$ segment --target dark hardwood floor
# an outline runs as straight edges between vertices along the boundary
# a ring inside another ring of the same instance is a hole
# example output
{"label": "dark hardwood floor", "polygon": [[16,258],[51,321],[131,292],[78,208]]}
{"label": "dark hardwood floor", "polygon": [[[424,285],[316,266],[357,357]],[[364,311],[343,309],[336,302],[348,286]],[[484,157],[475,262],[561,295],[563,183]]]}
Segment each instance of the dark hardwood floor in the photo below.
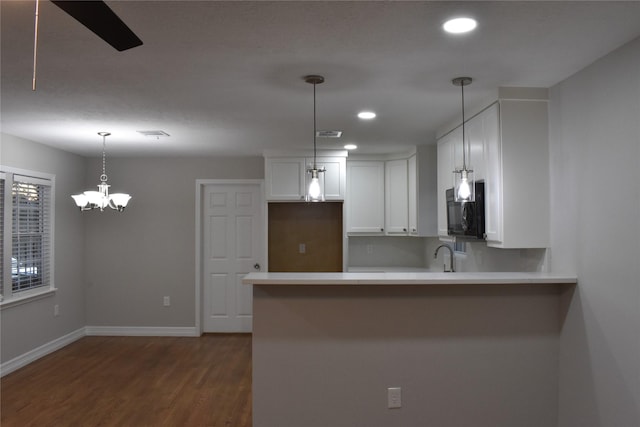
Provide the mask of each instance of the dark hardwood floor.
{"label": "dark hardwood floor", "polygon": [[0,383],[1,405],[0,425],[4,427],[23,426],[177,426],[250,427],[252,423],[251,410],[251,334],[206,334],[199,338],[173,337],[86,337],[70,345],[2,378]]}

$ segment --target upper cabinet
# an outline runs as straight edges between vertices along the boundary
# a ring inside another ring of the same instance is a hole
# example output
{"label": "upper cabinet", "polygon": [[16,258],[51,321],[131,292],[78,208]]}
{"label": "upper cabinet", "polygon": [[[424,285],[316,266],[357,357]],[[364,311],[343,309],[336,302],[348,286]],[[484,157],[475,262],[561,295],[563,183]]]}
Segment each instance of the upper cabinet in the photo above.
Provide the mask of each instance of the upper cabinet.
{"label": "upper cabinet", "polygon": [[[502,99],[488,107],[468,121],[465,126],[467,157],[467,167],[474,170],[473,179],[485,181],[485,229],[487,245],[500,248],[543,248],[549,246],[549,184],[547,102],[541,97],[532,99]],[[453,186],[453,169],[461,167],[462,129],[458,128],[438,140],[438,235],[447,240],[447,224],[445,190]]]}
{"label": "upper cabinet", "polygon": [[386,233],[390,235],[404,235],[408,234],[408,166],[407,159],[385,161],[385,225]]}
{"label": "upper cabinet", "polygon": [[348,160],[347,165],[348,185],[346,203],[347,232],[351,234],[372,234],[396,236],[436,236],[436,146],[418,146],[414,152],[403,155],[390,156],[383,160]]}
{"label": "upper cabinet", "polygon": [[347,197],[345,203],[346,209],[347,233],[384,234],[384,202],[384,184],[384,161],[353,161],[349,160],[347,164]]}
{"label": "upper cabinet", "polygon": [[413,236],[437,236],[437,204],[436,200],[437,194],[437,151],[434,145],[416,146],[416,152],[408,160],[408,203],[409,233]]}
{"label": "upper cabinet", "polygon": [[488,246],[504,248],[544,248],[549,246],[550,234],[550,206],[548,132],[547,100],[501,100],[486,110],[477,118],[483,118],[485,133],[484,144],[486,172],[485,187],[487,203],[485,207],[487,242]]}
{"label": "upper cabinet", "polygon": [[[313,166],[313,157],[266,157],[265,162],[266,201],[298,201],[303,200],[310,180],[310,174],[306,171]],[[344,200],[346,191],[346,158],[339,156],[319,156],[316,160],[316,167],[323,168],[327,171],[319,175],[320,184],[328,201],[334,201]]]}

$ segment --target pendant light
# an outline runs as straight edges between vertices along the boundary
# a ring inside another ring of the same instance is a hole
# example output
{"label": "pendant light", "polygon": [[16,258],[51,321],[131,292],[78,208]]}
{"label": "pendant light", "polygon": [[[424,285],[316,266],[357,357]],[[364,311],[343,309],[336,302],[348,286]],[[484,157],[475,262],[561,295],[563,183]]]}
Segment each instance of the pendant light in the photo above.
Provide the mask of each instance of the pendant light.
{"label": "pendant light", "polygon": [[461,169],[457,169],[453,171],[455,178],[455,185],[454,190],[455,200],[459,202],[466,202],[474,200],[474,188],[472,176],[473,170],[467,169],[466,158],[466,150],[465,146],[466,134],[465,136],[464,86],[471,84],[473,78],[467,77],[459,77],[453,79],[452,82],[455,86],[459,86],[461,88],[462,108],[462,150],[463,164]]}
{"label": "pendant light", "polygon": [[102,173],[100,177],[100,184],[97,185],[99,191],[86,191],[80,194],[71,196],[81,211],[100,209],[102,212],[106,206],[112,209],[122,212],[131,198],[130,194],[120,193],[115,193],[110,195],[108,190],[110,186],[107,183],[108,178],[106,174],[106,157],[105,153],[106,137],[112,134],[108,132],[98,132],[98,135],[102,136],[103,140],[102,161]]}
{"label": "pendant light", "polygon": [[309,75],[304,77],[305,82],[313,85],[313,167],[306,170],[311,176],[310,183],[305,198],[306,201],[311,202],[325,201],[324,194],[319,178],[320,174],[325,172],[325,168],[318,168],[316,161],[316,139],[317,135],[316,128],[316,85],[324,82],[324,77],[319,75]]}

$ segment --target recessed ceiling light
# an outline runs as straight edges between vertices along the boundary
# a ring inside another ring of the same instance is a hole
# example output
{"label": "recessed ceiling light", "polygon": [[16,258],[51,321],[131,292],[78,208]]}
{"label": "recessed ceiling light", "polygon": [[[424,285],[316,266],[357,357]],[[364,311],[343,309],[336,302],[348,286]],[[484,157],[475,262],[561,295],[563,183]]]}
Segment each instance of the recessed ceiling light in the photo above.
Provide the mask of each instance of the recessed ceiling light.
{"label": "recessed ceiling light", "polygon": [[448,33],[457,34],[466,33],[476,29],[477,23],[474,19],[470,18],[460,17],[462,18],[457,18],[446,21],[443,25],[443,29]]}
{"label": "recessed ceiling light", "polygon": [[357,149],[357,145],[353,144],[347,144],[343,147],[347,150],[353,150]]}
{"label": "recessed ceiling light", "polygon": [[372,119],[376,117],[376,113],[369,111],[363,111],[358,113],[358,117],[361,119],[363,119],[367,120]]}

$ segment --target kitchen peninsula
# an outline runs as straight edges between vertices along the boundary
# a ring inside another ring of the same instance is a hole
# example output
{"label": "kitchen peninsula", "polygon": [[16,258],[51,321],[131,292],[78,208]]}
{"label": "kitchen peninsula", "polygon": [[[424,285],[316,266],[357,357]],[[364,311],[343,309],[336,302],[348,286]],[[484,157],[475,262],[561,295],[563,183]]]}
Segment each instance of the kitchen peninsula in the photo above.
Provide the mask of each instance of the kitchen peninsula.
{"label": "kitchen peninsula", "polygon": [[[254,285],[253,352],[253,423],[255,427],[276,426],[442,426],[555,425],[558,379],[559,335],[565,307],[577,283],[576,276],[539,273],[251,273],[244,278],[243,283]],[[401,387],[400,408],[388,408],[388,388]]]}

